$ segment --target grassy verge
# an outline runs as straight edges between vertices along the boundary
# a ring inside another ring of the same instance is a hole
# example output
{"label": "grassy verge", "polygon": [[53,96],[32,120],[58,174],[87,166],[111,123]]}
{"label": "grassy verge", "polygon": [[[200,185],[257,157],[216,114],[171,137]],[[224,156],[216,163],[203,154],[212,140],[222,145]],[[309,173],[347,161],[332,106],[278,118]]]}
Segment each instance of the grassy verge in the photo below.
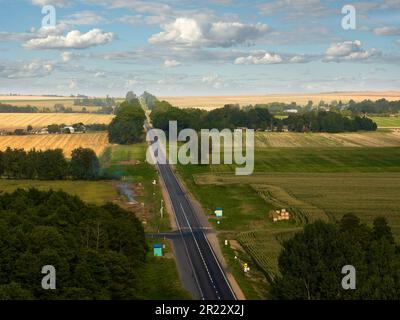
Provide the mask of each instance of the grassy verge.
{"label": "grassy verge", "polygon": [[171,247],[169,241],[159,241],[151,239],[147,239],[148,244],[151,249],[154,243],[163,243],[166,247],[164,250],[164,257],[153,257],[153,253],[150,251],[147,256],[147,262],[146,267],[142,274],[142,279],[145,284],[145,288],[143,294],[148,300],[186,300],[191,298],[190,294],[183,289],[180,282],[175,261],[173,257]]}
{"label": "grassy verge", "polygon": [[[125,146],[119,145],[114,145],[105,150],[100,159],[104,175],[119,179],[120,183],[124,183],[128,184],[134,193],[134,198],[137,204],[131,208],[135,211],[136,215],[144,221],[144,225],[146,232],[162,232],[170,230],[169,220],[167,214],[160,218],[160,212],[162,196],[158,184],[158,176],[155,167],[145,162],[147,145],[144,142],[139,144]],[[157,181],[156,185],[153,184],[154,180]]]}

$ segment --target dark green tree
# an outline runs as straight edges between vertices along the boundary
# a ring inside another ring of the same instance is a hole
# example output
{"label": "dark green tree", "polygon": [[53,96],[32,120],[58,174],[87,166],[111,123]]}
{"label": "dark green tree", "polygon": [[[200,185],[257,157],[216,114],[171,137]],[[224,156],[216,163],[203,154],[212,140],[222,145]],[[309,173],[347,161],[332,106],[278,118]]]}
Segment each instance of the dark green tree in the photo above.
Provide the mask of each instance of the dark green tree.
{"label": "dark green tree", "polygon": [[72,151],[70,166],[70,173],[73,179],[78,180],[93,180],[99,178],[100,166],[99,160],[96,154],[92,149],[84,148],[79,148]]}

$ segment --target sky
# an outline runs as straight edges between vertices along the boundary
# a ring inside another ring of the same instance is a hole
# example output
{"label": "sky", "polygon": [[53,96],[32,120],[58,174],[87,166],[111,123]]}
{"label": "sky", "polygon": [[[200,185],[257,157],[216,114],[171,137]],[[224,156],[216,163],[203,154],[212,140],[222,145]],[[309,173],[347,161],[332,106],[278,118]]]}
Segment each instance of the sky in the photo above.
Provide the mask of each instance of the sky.
{"label": "sky", "polygon": [[243,95],[285,93],[308,93],[342,91],[384,91],[400,89],[400,0],[364,1],[303,0],[243,1],[231,0],[205,0],[201,1],[173,0],[166,1],[108,0],[0,0],[0,93],[75,95],[79,93],[94,96],[124,96],[129,89],[139,94],[145,90],[159,96],[218,95]]}

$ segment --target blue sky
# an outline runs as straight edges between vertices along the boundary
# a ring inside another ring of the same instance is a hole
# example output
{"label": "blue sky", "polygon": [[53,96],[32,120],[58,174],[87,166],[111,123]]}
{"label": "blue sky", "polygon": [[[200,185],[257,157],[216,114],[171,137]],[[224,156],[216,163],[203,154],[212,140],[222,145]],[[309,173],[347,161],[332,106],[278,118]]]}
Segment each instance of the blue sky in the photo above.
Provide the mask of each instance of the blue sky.
{"label": "blue sky", "polygon": [[[158,95],[226,95],[341,91],[400,90],[400,0],[367,1],[299,0],[250,1],[220,0],[189,1],[185,0],[156,1],[114,0],[0,0],[0,93],[43,94],[78,94],[123,96],[128,89],[139,93],[146,90]],[[356,10],[356,29],[348,30],[342,29],[342,8],[351,4]],[[56,27],[42,27],[42,8],[45,4],[54,6],[56,14]]]}

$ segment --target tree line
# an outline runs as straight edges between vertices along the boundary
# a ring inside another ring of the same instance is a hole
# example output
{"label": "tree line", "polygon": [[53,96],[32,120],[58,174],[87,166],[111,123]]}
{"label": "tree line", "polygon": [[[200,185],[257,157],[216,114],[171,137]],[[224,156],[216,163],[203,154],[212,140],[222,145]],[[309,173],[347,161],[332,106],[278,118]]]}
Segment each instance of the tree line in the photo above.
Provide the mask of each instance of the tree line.
{"label": "tree line", "polygon": [[191,128],[196,130],[216,128],[220,130],[227,128],[231,130],[242,127],[259,130],[282,131],[285,125],[289,131],[302,132],[308,131],[317,132],[339,132],[365,130],[376,130],[377,126],[371,119],[364,117],[349,118],[336,112],[328,111],[312,111],[302,114],[291,115],[287,118],[282,120],[273,116],[267,108],[259,106],[248,106],[242,109],[237,105],[227,105],[222,108],[215,109],[211,111],[187,108],[183,109],[172,107],[167,101],[157,101],[153,110],[150,116],[154,127],[168,131],[169,121],[174,120],[178,122],[178,129]]}
{"label": "tree line", "polygon": [[381,115],[385,114],[388,115],[398,113],[400,112],[400,100],[396,101],[388,101],[385,99],[380,99],[376,101],[369,100],[365,100],[358,103],[352,100],[349,103],[348,109],[355,114],[365,113],[372,114],[377,114]]}
{"label": "tree line", "polygon": [[320,111],[318,112],[312,111],[307,113],[297,115],[291,115],[283,120],[283,124],[287,126],[289,131],[298,132],[305,132],[309,131],[314,132],[327,132],[331,133],[346,132],[355,132],[360,130],[367,131],[377,131],[377,124],[370,119],[366,117],[355,116],[354,118],[349,118],[339,113],[330,111]]}
{"label": "tree line", "polygon": [[11,179],[28,179],[51,180],[64,180],[68,179],[79,180],[94,180],[99,178],[100,174],[100,164],[97,156],[92,149],[79,148],[72,151],[72,155],[69,161],[65,158],[63,151],[60,149],[41,151],[33,149],[29,151],[22,149],[14,149],[8,148],[4,151],[0,151],[0,177]]}
{"label": "tree line", "polygon": [[36,107],[30,106],[15,106],[7,104],[0,103],[0,113],[38,113],[39,111],[40,110]]}
{"label": "tree line", "polygon": [[116,104],[115,99],[111,98],[107,96],[106,98],[86,98],[88,97],[78,98],[74,99],[74,105],[77,106],[91,106],[108,107],[115,106]]}
{"label": "tree line", "polygon": [[[385,218],[381,217],[375,218],[372,228],[365,224],[361,223],[359,218],[352,214],[345,214],[338,224],[319,221],[305,226],[304,230],[296,234],[290,239],[285,241],[278,261],[280,274],[272,283],[271,295],[275,299],[317,299],[337,300],[348,299],[371,299],[396,300],[400,299],[400,248],[395,242],[393,234]],[[347,265],[354,266],[356,273],[356,290],[345,290],[342,286],[342,280],[345,276],[342,272],[342,268]]]}
{"label": "tree line", "polygon": [[[67,299],[80,300],[94,299],[98,300],[111,299],[145,299],[144,290],[148,284],[140,277],[146,265],[145,257],[147,250],[142,224],[134,215],[116,205],[110,203],[100,206],[88,205],[77,197],[60,191],[40,191],[36,189],[23,190],[19,189],[14,192],[0,195],[0,246],[2,250],[0,257],[0,300],[24,300],[28,299],[55,300]],[[52,265],[56,270],[56,290],[43,290],[41,286],[42,278],[46,275],[41,273],[44,265]]]}

